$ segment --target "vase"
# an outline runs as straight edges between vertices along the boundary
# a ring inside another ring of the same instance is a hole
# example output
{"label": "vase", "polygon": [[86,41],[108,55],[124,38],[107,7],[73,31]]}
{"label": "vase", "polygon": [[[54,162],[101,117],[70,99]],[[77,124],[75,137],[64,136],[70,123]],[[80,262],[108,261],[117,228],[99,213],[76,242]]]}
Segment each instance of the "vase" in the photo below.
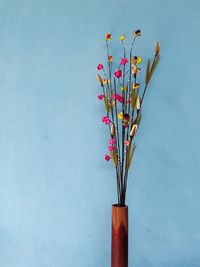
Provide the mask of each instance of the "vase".
{"label": "vase", "polygon": [[112,227],[111,248],[111,267],[128,267],[128,206],[121,206],[117,204],[113,204],[115,205],[112,205]]}

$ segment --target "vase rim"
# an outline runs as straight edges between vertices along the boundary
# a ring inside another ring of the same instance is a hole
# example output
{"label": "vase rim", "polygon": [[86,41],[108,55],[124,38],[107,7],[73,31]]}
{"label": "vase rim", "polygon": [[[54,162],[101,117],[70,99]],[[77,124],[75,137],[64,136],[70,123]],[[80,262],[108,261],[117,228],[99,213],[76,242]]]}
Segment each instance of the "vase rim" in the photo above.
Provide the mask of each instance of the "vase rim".
{"label": "vase rim", "polygon": [[128,208],[128,206],[127,205],[113,204],[112,203],[112,207],[117,208]]}

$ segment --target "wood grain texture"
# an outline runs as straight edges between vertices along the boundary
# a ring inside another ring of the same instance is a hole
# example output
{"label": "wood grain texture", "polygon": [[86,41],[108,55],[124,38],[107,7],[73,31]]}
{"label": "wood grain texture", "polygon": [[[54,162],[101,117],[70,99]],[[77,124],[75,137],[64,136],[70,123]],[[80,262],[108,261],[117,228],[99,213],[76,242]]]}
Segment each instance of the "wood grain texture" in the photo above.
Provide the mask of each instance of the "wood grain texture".
{"label": "wood grain texture", "polygon": [[121,207],[117,205],[113,205],[112,208],[112,234],[111,255],[111,267],[128,267],[128,206]]}

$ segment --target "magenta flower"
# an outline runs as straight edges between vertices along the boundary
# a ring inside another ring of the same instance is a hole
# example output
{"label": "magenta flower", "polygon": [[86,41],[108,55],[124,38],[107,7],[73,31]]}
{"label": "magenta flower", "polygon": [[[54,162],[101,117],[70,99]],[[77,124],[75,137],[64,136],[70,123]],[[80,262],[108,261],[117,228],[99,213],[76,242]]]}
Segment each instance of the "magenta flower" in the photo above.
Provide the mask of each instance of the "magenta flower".
{"label": "magenta flower", "polygon": [[104,157],[106,161],[108,161],[112,158],[108,155],[104,155],[106,156]]}
{"label": "magenta flower", "polygon": [[98,95],[98,99],[101,100],[104,98],[104,95],[100,94],[102,95]]}
{"label": "magenta flower", "polygon": [[113,149],[115,148],[111,145],[112,146],[108,146],[108,150],[111,151],[115,150]]}
{"label": "magenta flower", "polygon": [[116,142],[114,138],[110,138],[109,140],[109,144],[112,145],[114,145]]}
{"label": "magenta flower", "polygon": [[107,125],[111,124],[110,123],[110,118],[109,120],[108,116],[104,116],[103,118],[102,116],[102,122],[103,122]]}
{"label": "magenta flower", "polygon": [[120,78],[122,75],[122,71],[121,70],[117,70],[114,72],[114,76],[118,78]]}
{"label": "magenta flower", "polygon": [[123,103],[123,97],[121,95],[117,94],[113,94],[113,99],[116,100],[117,100],[121,103]]}
{"label": "magenta flower", "polygon": [[128,61],[128,59],[126,58],[122,58],[120,64],[122,65],[126,65]]}
{"label": "magenta flower", "polygon": [[97,66],[97,70],[102,70],[103,69],[103,65],[102,64],[98,64]]}

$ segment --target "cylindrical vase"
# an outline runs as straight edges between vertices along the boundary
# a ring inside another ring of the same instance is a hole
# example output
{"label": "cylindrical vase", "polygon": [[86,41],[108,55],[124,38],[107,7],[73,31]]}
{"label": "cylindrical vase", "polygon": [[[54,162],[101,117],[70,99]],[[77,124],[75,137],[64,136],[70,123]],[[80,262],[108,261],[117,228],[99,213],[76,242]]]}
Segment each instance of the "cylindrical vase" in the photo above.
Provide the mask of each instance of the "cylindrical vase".
{"label": "cylindrical vase", "polygon": [[111,267],[128,267],[128,206],[121,206],[117,204],[113,204],[115,205],[112,205],[112,235],[111,242],[112,240],[111,249]]}

